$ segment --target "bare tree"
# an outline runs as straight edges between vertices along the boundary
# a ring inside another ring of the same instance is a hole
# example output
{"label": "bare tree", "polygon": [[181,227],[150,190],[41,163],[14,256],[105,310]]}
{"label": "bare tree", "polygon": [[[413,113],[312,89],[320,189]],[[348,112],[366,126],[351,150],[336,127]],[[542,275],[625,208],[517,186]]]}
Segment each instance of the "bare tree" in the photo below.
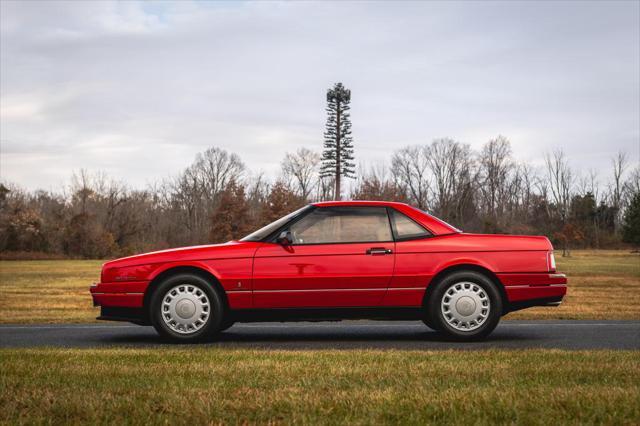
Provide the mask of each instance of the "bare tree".
{"label": "bare tree", "polygon": [[533,214],[535,199],[535,193],[534,189],[537,183],[537,177],[534,171],[527,163],[519,164],[515,162],[504,184],[504,188],[501,202],[503,210],[500,220],[504,228],[510,231],[516,230],[519,232],[526,230],[531,220]]}
{"label": "bare tree", "polygon": [[249,207],[249,222],[251,225],[252,229],[257,229],[265,225],[266,225],[265,212],[265,206],[267,205],[270,188],[269,183],[263,174],[261,173],[248,179],[247,180],[247,203]]}
{"label": "bare tree", "polygon": [[335,193],[335,177],[326,176],[324,177],[320,177],[319,181],[318,196],[317,198],[321,201],[326,201],[335,199],[334,191]]}
{"label": "bare tree", "polygon": [[534,169],[530,165],[526,163],[518,164],[518,171],[522,181],[522,184],[520,194],[521,205],[523,206],[523,211],[529,212],[532,205],[532,200],[534,196],[535,191],[534,190],[536,183],[539,179]]}
{"label": "bare tree", "polygon": [[504,198],[506,197],[509,174],[513,167],[513,162],[511,158],[511,149],[510,142],[504,136],[500,136],[487,142],[482,148],[479,158],[479,185],[482,198],[482,206],[485,214],[493,227],[498,227],[499,219],[502,215],[504,204]]}
{"label": "bare tree", "polygon": [[205,225],[208,225],[208,217],[200,213],[205,210],[204,203],[204,188],[200,185],[198,177],[192,167],[185,170],[181,175],[173,179],[171,183],[171,192],[170,196],[171,208],[174,212],[176,219],[176,225],[180,226],[184,231],[179,234],[183,237],[173,241],[176,244],[185,244],[189,241],[198,241],[198,236],[205,232]]}
{"label": "bare tree", "polygon": [[558,209],[563,224],[569,215],[569,211],[571,198],[571,193],[574,177],[571,169],[562,150],[557,150],[550,154],[545,154],[545,162],[547,169],[549,187],[552,199]]}
{"label": "bare tree", "polygon": [[593,169],[589,169],[587,175],[587,185],[585,188],[587,192],[592,194],[597,205],[600,200],[600,188],[598,180],[598,176],[597,171]]}
{"label": "bare tree", "polygon": [[637,194],[640,193],[640,165],[633,169],[629,177],[624,185],[624,189],[625,199],[627,202],[631,199]]}
{"label": "bare tree", "polygon": [[624,185],[623,178],[624,173],[627,167],[627,154],[621,151],[612,159],[613,171],[612,194],[612,205],[615,210],[614,227],[615,231],[618,232],[621,224],[624,205],[623,204],[624,199],[623,188]]}
{"label": "bare tree", "polygon": [[315,191],[318,184],[318,166],[321,158],[319,154],[306,148],[300,148],[294,154],[287,153],[281,164],[282,173],[286,182],[295,181],[295,193],[305,200],[309,200],[311,195]]}
{"label": "bare tree", "polygon": [[196,160],[191,167],[191,172],[196,176],[203,188],[205,196],[211,199],[215,197],[219,192],[225,189],[230,182],[237,182],[241,180],[245,170],[245,165],[237,154],[230,153],[217,147],[213,147],[196,156]]}
{"label": "bare tree", "polygon": [[409,146],[395,152],[392,157],[392,171],[394,180],[397,185],[405,190],[411,201],[420,209],[426,210],[430,207],[428,202],[431,185],[429,171],[428,148],[423,146]]}
{"label": "bare tree", "polygon": [[467,200],[466,188],[470,188],[472,173],[472,159],[470,153],[470,147],[450,139],[445,138],[435,140],[426,148],[426,156],[427,166],[433,178],[433,187],[434,204],[432,208],[435,214],[446,220],[452,220],[459,216],[460,208],[464,208],[464,204]]}
{"label": "bare tree", "polygon": [[245,166],[238,156],[216,147],[213,147],[196,156],[195,162],[173,181],[171,200],[172,208],[177,214],[178,219],[187,231],[185,241],[179,243],[184,244],[189,242],[204,243],[208,242],[208,230],[210,226],[210,219],[211,213],[217,206],[219,195],[232,182],[240,182],[244,176]]}
{"label": "bare tree", "polygon": [[[211,242],[210,237],[228,239],[255,229],[306,202],[300,195],[326,200],[334,198],[335,184],[330,177],[316,183],[309,152],[300,151],[282,160],[290,181],[288,185],[281,180],[273,184],[262,174],[248,175],[238,156],[213,148],[197,157],[193,164],[173,178],[158,182],[142,190],[136,190],[101,173],[80,170],[73,174],[71,184],[56,192],[23,190],[7,182],[0,182],[0,256],[24,256],[24,252],[32,252],[35,258],[44,252],[54,256],[111,257],[165,248]],[[579,243],[585,247],[621,247],[622,235],[613,231],[616,212],[627,210],[630,200],[640,192],[640,167],[621,153],[613,161],[613,173],[603,183],[593,170],[581,177],[576,174],[562,151],[545,154],[545,168],[538,171],[528,164],[515,162],[511,157],[507,139],[497,138],[476,154],[467,146],[450,139],[439,139],[428,145],[408,147],[395,152],[390,164],[382,164],[364,171],[351,192],[352,198],[406,201],[423,209],[427,209],[470,232],[486,231],[489,225],[505,232],[546,235],[568,256],[570,246]]]}
{"label": "bare tree", "polygon": [[72,200],[72,204],[80,203],[80,214],[86,214],[90,200],[95,194],[93,187],[92,178],[89,172],[84,169],[80,169],[80,172],[72,172],[71,185],[70,189],[73,197]]}
{"label": "bare tree", "polygon": [[[558,212],[561,225],[563,229],[567,224],[570,211],[571,198],[574,176],[562,150],[556,150],[550,155],[549,153],[545,154],[545,161],[547,169],[548,181],[548,186],[552,200],[555,205]],[[563,256],[570,256],[570,250],[568,244],[568,238],[564,238],[563,249]]]}
{"label": "bare tree", "polygon": [[[594,210],[591,219],[591,231],[588,231],[592,234],[593,246],[598,249],[600,245],[600,230],[603,224],[601,223],[602,215],[597,214],[597,207],[600,200],[600,191],[599,189],[597,172],[591,168],[586,174],[578,174],[575,186],[575,195],[584,199],[590,198],[593,200]],[[573,215],[576,212],[572,212]]]}

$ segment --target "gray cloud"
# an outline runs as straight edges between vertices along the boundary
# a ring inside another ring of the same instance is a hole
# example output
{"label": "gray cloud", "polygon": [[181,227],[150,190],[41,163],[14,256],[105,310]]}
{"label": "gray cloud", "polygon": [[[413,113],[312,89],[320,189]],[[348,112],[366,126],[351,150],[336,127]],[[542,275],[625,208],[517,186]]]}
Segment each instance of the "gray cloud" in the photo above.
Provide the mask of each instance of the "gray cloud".
{"label": "gray cloud", "polygon": [[544,151],[562,147],[576,168],[600,170],[603,177],[608,171],[608,157],[623,149],[637,162],[640,149],[640,7],[638,2],[597,2],[447,3],[425,2],[222,3],[55,2],[2,2],[0,50],[0,125],[2,178],[32,188],[58,186],[77,168],[100,170],[138,186],[175,173],[190,163],[196,153],[213,144],[238,153],[252,169],[275,174],[283,154],[300,146],[321,149],[324,118],[324,92],[333,82],[342,81],[353,91],[352,112],[357,159],[368,164],[385,160],[395,148],[447,135],[477,147],[499,133],[511,138],[517,158],[539,161]]}

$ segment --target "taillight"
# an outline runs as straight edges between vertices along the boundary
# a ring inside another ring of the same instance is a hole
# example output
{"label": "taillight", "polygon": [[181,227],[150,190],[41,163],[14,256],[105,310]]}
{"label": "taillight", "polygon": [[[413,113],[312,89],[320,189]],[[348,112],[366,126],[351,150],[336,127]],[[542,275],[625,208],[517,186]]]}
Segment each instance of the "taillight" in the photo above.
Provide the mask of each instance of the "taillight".
{"label": "taillight", "polygon": [[548,254],[548,263],[549,271],[551,272],[555,272],[556,270],[556,265],[555,261],[554,252],[552,251],[551,250]]}

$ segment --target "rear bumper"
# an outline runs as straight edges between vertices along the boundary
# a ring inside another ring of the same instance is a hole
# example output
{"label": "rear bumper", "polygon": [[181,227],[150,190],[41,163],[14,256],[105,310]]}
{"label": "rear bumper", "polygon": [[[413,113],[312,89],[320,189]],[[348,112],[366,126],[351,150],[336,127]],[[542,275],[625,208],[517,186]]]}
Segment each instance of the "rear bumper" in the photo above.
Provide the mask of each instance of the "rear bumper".
{"label": "rear bumper", "polygon": [[537,306],[552,307],[556,307],[561,305],[563,297],[561,296],[559,297],[554,297],[535,299],[531,299],[513,302],[510,302],[506,308],[505,313],[511,312],[519,310]]}
{"label": "rear bumper", "polygon": [[559,273],[547,273],[545,274],[500,274],[499,277],[504,286],[509,304],[507,310],[512,311],[534,306],[559,306],[567,292],[567,280],[566,275]]}

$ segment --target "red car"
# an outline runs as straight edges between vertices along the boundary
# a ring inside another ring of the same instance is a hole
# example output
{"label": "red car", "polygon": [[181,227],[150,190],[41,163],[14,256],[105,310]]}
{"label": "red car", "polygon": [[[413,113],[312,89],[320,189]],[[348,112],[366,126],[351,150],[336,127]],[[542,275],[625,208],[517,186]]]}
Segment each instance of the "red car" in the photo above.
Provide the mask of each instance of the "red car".
{"label": "red car", "polygon": [[498,325],[501,315],[530,306],[558,306],[567,290],[565,275],[556,272],[552,245],[545,236],[484,235],[465,233],[440,220],[406,204],[390,202],[349,201],[314,203],[292,213],[239,240],[220,244],[166,250],[118,259],[104,264],[100,282],[90,287],[94,304],[101,307],[101,320],[128,321],[143,325],[153,325],[161,336],[181,341],[196,341],[210,338],[237,322],[352,319],[421,320],[428,326],[456,339],[471,340],[485,337]]}

